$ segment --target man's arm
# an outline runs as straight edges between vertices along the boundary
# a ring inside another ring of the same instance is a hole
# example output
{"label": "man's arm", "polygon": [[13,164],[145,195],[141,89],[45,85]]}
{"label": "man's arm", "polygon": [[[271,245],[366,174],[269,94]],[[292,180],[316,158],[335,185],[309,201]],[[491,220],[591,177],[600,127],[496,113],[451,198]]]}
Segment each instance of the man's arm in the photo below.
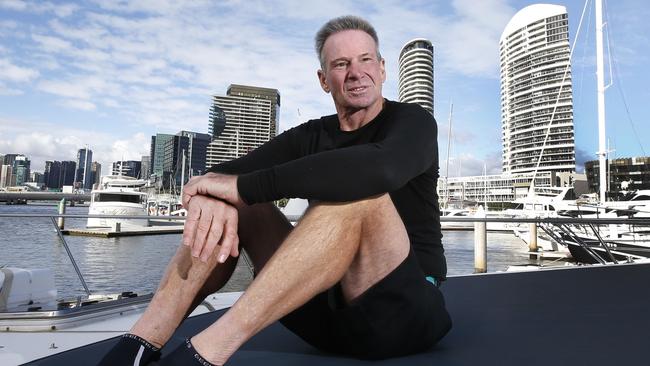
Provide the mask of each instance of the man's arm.
{"label": "man's arm", "polygon": [[290,198],[296,197],[329,201],[352,201],[395,190],[401,187],[414,177],[427,170],[437,158],[437,126],[432,116],[422,108],[411,106],[401,113],[398,120],[390,124],[386,137],[382,141],[332,150],[309,155],[268,168],[240,175],[238,179],[239,192],[246,203],[266,202],[285,197]]}
{"label": "man's arm", "polygon": [[182,201],[184,207],[189,211],[185,224],[182,243],[192,248],[192,255],[206,262],[219,245],[218,261],[223,264],[229,255],[238,256],[237,215],[237,208],[245,204],[241,198],[238,191],[236,174],[250,172],[259,169],[267,168],[291,159],[296,155],[296,149],[294,139],[300,126],[284,132],[243,157],[211,167],[205,175],[192,178],[184,187]]}
{"label": "man's arm", "polygon": [[305,128],[303,124],[283,132],[245,155],[227,162],[221,163],[208,168],[208,172],[235,175],[253,172],[257,170],[264,169],[295,159],[297,152],[297,137],[302,133],[300,130]]}

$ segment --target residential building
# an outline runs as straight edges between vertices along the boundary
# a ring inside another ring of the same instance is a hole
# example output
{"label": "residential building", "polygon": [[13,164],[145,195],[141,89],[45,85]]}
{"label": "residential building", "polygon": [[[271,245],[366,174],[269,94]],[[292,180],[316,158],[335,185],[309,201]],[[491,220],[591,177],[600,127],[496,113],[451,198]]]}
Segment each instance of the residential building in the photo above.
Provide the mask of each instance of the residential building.
{"label": "residential building", "polygon": [[75,178],[77,169],[77,163],[74,161],[62,161],[60,167],[60,176],[59,187],[68,186],[74,186],[75,182]]}
{"label": "residential building", "polygon": [[562,187],[573,186],[576,194],[587,193],[586,177],[582,174],[578,174],[571,172],[555,172],[546,171],[535,174],[531,172],[524,173],[474,176],[439,178],[437,188],[440,201],[450,203],[465,203],[470,202],[487,204],[493,206],[512,202],[517,199],[525,197],[528,193],[534,176],[535,182],[535,187]]}
{"label": "residential building", "polygon": [[143,179],[147,179],[150,177],[151,173],[151,160],[150,156],[142,156],[141,159],[141,178]]}
{"label": "residential building", "polygon": [[57,161],[46,161],[45,164],[44,179],[44,183],[46,187],[50,189],[54,189],[61,188],[60,184],[61,166],[61,162]]}
{"label": "residential building", "polygon": [[398,84],[399,102],[415,103],[420,105],[432,114],[434,111],[434,64],[433,60],[434,52],[434,48],[432,44],[428,39],[418,38],[408,42],[402,47],[399,57],[399,77]]}
{"label": "residential building", "polygon": [[75,181],[76,169],[76,161],[46,161],[43,182],[46,187],[50,189],[60,189],[64,186],[73,186]]}
{"label": "residential building", "polygon": [[522,173],[536,171],[575,172],[575,150],[573,116],[572,80],[571,76],[568,14],[564,6],[541,4],[526,6],[514,15],[503,31],[500,42],[501,97],[502,140],[503,144],[502,169],[504,173]]}
{"label": "residential building", "polygon": [[12,171],[12,166],[11,166],[7,164],[3,164],[1,165],[0,166],[0,188],[3,188],[13,186],[12,181],[13,176]]}
{"label": "residential building", "polygon": [[275,137],[277,134],[279,124],[280,110],[280,104],[281,100],[279,91],[276,89],[232,84],[228,87],[226,95],[231,96],[247,97],[257,99],[265,99],[271,102],[271,114],[270,126],[269,128],[271,137]]}
{"label": "residential building", "polygon": [[14,162],[16,157],[20,155],[21,154],[4,154],[1,162],[5,165],[8,165],[13,167]]}
{"label": "residential building", "polygon": [[15,182],[11,185],[18,186],[22,186],[30,180],[30,172],[31,174],[30,166],[31,164],[29,158],[19,153],[15,158],[13,165],[12,173],[15,178]]}
{"label": "residential building", "polygon": [[44,174],[39,172],[31,172],[30,178],[30,182],[36,183],[39,184],[44,184]]}
{"label": "residential building", "polygon": [[129,160],[123,161],[117,161],[112,163],[112,175],[118,175],[127,176],[135,178],[141,178],[141,161]]}
{"label": "residential building", "polygon": [[163,165],[162,186],[167,189],[177,188],[179,191],[182,184],[181,180],[182,176],[182,166],[183,154],[185,154],[186,160],[189,147],[189,140],[188,136],[176,135],[170,140],[168,140],[164,147]]}
{"label": "residential building", "polygon": [[94,189],[100,185],[101,181],[101,164],[97,162],[93,162],[91,168],[91,181]]}
{"label": "residential building", "polygon": [[79,149],[77,155],[77,162],[76,160],[77,169],[75,175],[75,184],[76,188],[85,189],[89,190],[92,189],[92,184],[90,170],[91,172],[92,158],[92,151],[88,147],[84,147],[86,148]]}
{"label": "residential building", "polygon": [[[209,130],[213,139],[207,148],[206,168],[244,155],[275,137],[279,112],[280,100],[279,92],[274,89],[230,85],[227,96],[213,96],[213,105],[211,109]],[[225,125],[223,120],[225,115]]]}
{"label": "residential building", "polygon": [[[613,197],[617,196],[617,192],[644,189],[650,189],[650,157],[640,157],[618,158],[607,160],[607,173],[608,179],[606,179],[608,186],[606,190],[608,192],[608,196]],[[599,192],[599,179],[600,175],[599,168],[600,165],[598,160],[585,162],[585,172],[587,177],[589,192]]]}
{"label": "residential building", "polygon": [[15,186],[21,186],[30,180],[30,159],[22,154],[5,154],[0,164],[9,166],[8,170],[4,173],[5,178],[3,179],[4,187]]}

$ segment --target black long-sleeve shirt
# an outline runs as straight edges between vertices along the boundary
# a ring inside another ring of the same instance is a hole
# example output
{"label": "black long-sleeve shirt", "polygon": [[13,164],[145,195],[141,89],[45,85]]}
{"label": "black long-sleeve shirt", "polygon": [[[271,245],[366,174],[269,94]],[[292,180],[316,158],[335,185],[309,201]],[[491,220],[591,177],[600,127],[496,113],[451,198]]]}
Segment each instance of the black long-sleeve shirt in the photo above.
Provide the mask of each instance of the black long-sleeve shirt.
{"label": "black long-sleeve shirt", "polygon": [[238,188],[240,196],[248,204],[273,201],[282,198],[303,198],[313,200],[343,202],[357,200],[384,193],[389,193],[405,225],[410,240],[425,274],[445,279],[446,265],[442,244],[436,188],[438,172],[437,126],[433,117],[418,105],[386,101],[384,108],[377,117],[355,131],[340,131],[337,114],[312,120],[286,131],[243,157],[212,167],[209,171],[239,175]]}

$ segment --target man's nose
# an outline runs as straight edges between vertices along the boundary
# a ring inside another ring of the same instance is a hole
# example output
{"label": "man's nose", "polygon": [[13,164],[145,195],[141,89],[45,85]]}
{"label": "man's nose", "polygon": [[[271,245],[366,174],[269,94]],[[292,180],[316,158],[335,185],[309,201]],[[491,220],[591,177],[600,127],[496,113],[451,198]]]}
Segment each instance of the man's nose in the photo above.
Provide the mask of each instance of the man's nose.
{"label": "man's nose", "polygon": [[359,79],[361,78],[363,74],[362,69],[360,63],[359,63],[355,61],[350,62],[350,63],[348,67],[348,71],[347,75],[349,79]]}

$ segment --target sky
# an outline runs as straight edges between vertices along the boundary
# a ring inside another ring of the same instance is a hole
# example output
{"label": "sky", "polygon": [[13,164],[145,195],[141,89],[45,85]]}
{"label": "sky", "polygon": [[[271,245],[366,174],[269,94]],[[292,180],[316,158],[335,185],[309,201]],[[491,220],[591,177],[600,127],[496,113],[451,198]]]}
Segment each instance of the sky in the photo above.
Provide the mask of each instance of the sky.
{"label": "sky", "polygon": [[[434,45],[435,84],[434,115],[438,122],[441,175],[445,175],[448,159],[450,176],[497,174],[501,171],[501,136],[498,46],[504,27],[516,12],[536,2],[523,0],[396,0],[354,1],[239,0],[44,1],[0,0],[0,154],[21,153],[30,157],[32,171],[43,171],[45,160],[75,160],[78,149],[88,145],[106,175],[113,160],[138,160],[149,153],[151,135],[188,130],[207,133],[211,96],[224,95],[230,83],[276,88],[281,92],[280,132],[315,117],[335,113],[331,97],[320,89],[315,72],[319,67],[312,40],[319,27],[332,17],[349,14],[363,16],[378,30],[381,54],[386,59],[387,75],[383,96],[397,101],[397,61],[402,45],[414,38],[428,38]],[[648,123],[650,112],[650,73],[645,69],[650,60],[650,4],[645,0],[605,1],[605,16],[608,44],[606,107],[607,134],[611,157],[649,156],[650,150]],[[572,67],[577,170],[581,172],[584,161],[597,159],[598,143],[596,103],[594,0],[590,1],[582,17],[585,0],[566,0],[553,3],[567,7],[573,56]],[[452,138],[448,140],[450,106],[453,101]]]}

